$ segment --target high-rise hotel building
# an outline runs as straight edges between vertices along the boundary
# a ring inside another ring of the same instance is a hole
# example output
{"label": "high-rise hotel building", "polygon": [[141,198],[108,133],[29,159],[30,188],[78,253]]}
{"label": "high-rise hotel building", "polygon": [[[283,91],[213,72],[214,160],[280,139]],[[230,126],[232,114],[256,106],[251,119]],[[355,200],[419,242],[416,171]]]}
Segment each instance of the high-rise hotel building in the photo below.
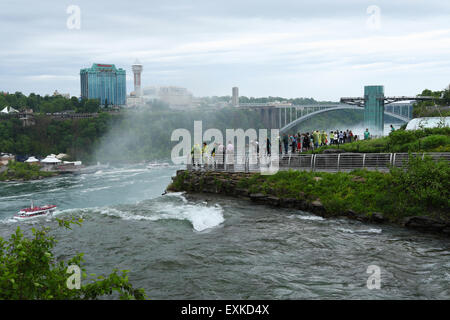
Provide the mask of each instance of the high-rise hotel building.
{"label": "high-rise hotel building", "polygon": [[117,69],[114,64],[100,64],[94,63],[92,67],[83,69],[80,70],[81,88],[81,97],[91,99],[99,99],[101,105],[106,105],[121,106],[126,105],[126,71],[121,68]]}

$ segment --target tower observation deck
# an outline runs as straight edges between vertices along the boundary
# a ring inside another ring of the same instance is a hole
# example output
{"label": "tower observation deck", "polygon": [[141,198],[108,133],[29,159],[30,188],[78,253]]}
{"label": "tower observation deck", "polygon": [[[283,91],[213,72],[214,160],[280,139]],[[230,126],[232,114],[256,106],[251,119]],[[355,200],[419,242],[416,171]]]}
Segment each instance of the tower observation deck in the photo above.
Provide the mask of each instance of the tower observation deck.
{"label": "tower observation deck", "polygon": [[132,64],[132,69],[134,76],[134,89],[136,96],[142,96],[141,83],[141,74],[143,70],[143,66],[137,59],[133,65]]}

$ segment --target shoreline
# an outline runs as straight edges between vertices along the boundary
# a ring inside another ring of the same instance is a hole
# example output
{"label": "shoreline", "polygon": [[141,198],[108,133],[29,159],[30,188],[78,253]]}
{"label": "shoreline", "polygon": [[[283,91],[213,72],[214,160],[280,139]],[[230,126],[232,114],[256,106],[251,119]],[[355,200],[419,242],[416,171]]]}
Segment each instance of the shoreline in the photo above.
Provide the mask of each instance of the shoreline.
{"label": "shoreline", "polygon": [[25,169],[21,168],[20,171],[15,171],[17,170],[8,168],[0,173],[0,182],[22,182],[40,180],[53,177],[60,175],[61,174],[57,172],[43,171],[40,170],[38,171],[30,169]]}
{"label": "shoreline", "polygon": [[0,182],[24,182],[31,181],[42,180],[58,176],[61,175],[58,173],[54,173],[53,175],[49,176],[40,176],[33,178],[28,179],[20,178],[11,178],[3,180],[0,177]]}
{"label": "shoreline", "polygon": [[251,188],[240,187],[242,181],[258,174],[252,173],[230,173],[177,170],[176,176],[172,177],[172,182],[166,189],[167,192],[177,192],[184,191],[188,194],[197,197],[203,195],[212,194],[246,200],[259,205],[266,205],[276,208],[290,208],[309,212],[324,218],[337,218],[341,217],[370,223],[395,225],[419,231],[443,235],[450,238],[450,220],[445,220],[423,215],[408,216],[398,220],[391,219],[388,215],[381,212],[364,213],[358,212],[350,208],[337,213],[332,211],[325,206],[320,199],[311,199],[308,194],[302,191],[298,191],[299,197],[281,197],[273,193],[252,192]]}

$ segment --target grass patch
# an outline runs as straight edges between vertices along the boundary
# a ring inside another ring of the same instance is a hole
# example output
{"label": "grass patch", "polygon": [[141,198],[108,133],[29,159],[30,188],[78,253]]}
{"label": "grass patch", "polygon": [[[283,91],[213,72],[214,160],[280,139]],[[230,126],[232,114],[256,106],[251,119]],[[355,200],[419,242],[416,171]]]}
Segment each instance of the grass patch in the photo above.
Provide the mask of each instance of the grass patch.
{"label": "grass patch", "polygon": [[271,176],[255,174],[248,178],[243,178],[237,185],[241,188],[246,188],[251,193],[260,193],[285,198],[305,199],[309,201],[320,200],[327,211],[333,214],[339,214],[351,209],[357,213],[370,215],[376,212],[381,212],[392,221],[398,221],[404,217],[416,215],[427,215],[450,220],[450,169],[446,161],[436,162],[427,157],[423,159],[410,157],[407,168],[403,169],[393,168],[387,173],[363,170],[356,170],[349,173],[340,172],[336,173],[297,171],[292,170],[279,172]]}

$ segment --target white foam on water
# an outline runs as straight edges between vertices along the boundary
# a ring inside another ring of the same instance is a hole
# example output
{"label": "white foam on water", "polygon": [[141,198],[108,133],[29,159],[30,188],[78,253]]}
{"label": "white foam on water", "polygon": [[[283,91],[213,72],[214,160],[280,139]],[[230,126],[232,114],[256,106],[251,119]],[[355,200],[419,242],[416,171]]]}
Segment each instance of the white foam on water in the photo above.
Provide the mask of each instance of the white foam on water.
{"label": "white foam on water", "polygon": [[39,216],[30,218],[26,220],[19,220],[12,217],[10,217],[0,220],[0,223],[5,224],[12,224],[17,223],[24,224],[33,225],[38,223],[44,219],[47,221],[50,221],[51,215],[42,215],[44,216]]}
{"label": "white foam on water", "polygon": [[166,204],[159,204],[154,207],[155,212],[150,215],[145,215],[122,211],[115,208],[108,207],[91,209],[105,215],[116,217],[126,220],[144,220],[153,221],[174,219],[175,220],[188,220],[196,231],[201,231],[218,226],[224,221],[223,213],[223,209],[218,205],[211,207],[201,205],[189,204],[176,205],[176,204]]}
{"label": "white foam on water", "polygon": [[156,220],[152,217],[150,216],[139,215],[126,212],[113,208],[107,207],[103,207],[105,208],[95,208],[94,211],[98,211],[101,214],[109,216],[122,218],[124,220],[148,220],[152,221]]}
{"label": "white foam on water", "polygon": [[188,201],[184,196],[185,192],[171,192],[166,194],[165,193],[164,197],[175,197],[180,198],[183,202],[184,203],[188,203]]}
{"label": "white foam on water", "polygon": [[349,233],[353,234],[354,232],[353,230],[344,228],[337,228],[337,230],[345,233]]}
{"label": "white foam on water", "polygon": [[377,229],[373,228],[367,229],[353,230],[345,228],[337,228],[337,230],[346,233],[352,233],[350,234],[359,233],[367,233],[380,234],[382,231],[382,229]]}
{"label": "white foam on water", "polygon": [[371,229],[361,230],[357,230],[358,233],[371,233],[380,234],[382,231],[382,229],[378,229],[372,228]]}
{"label": "white foam on water", "polygon": [[12,199],[26,197],[24,198],[29,197],[31,197],[35,195],[35,193],[30,193],[28,194],[22,194],[10,196],[2,197],[0,197],[0,199]]}
{"label": "white foam on water", "polygon": [[122,174],[137,173],[141,173],[149,171],[144,168],[139,168],[141,169],[119,169],[104,171],[102,171],[102,170],[96,172],[100,172],[101,171],[101,174],[108,175]]}
{"label": "white foam on water", "polygon": [[5,224],[11,224],[19,222],[18,220],[11,217],[7,217],[9,218],[2,219],[1,218],[0,223]]}
{"label": "white foam on water", "polygon": [[79,191],[82,193],[86,193],[94,191],[104,190],[105,189],[109,189],[113,187],[111,186],[106,186],[102,187],[99,187],[89,188]]}
{"label": "white foam on water", "polygon": [[53,212],[52,216],[57,216],[63,214],[67,214],[79,212],[84,213],[90,211],[88,210],[92,210],[92,208],[73,208],[69,209],[65,209],[61,210],[57,209],[57,210]]}
{"label": "white foam on water", "polygon": [[323,217],[310,215],[294,215],[300,219],[304,220],[317,221],[321,221],[326,220]]}
{"label": "white foam on water", "polygon": [[192,223],[193,227],[196,231],[201,231],[218,226],[219,225],[224,222],[223,210],[221,206],[217,204],[215,206],[211,207],[200,205],[189,204],[179,205],[166,204],[163,208],[160,208],[159,219],[170,219],[187,220]]}

